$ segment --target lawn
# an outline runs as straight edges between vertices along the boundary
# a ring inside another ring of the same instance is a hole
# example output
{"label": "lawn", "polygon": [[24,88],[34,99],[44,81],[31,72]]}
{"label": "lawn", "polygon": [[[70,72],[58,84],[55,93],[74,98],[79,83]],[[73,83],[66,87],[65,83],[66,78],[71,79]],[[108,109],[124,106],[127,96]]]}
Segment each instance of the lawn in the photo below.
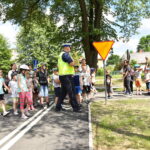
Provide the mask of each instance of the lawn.
{"label": "lawn", "polygon": [[91,107],[92,115],[92,121],[94,144],[94,150],[150,150],[150,100],[119,100],[117,101],[109,101],[107,105],[106,105],[101,101],[92,103]]}
{"label": "lawn", "polygon": [[[9,110],[13,107],[11,105],[7,104],[6,107],[7,110]],[[2,111],[1,106],[0,108],[0,114]]]}

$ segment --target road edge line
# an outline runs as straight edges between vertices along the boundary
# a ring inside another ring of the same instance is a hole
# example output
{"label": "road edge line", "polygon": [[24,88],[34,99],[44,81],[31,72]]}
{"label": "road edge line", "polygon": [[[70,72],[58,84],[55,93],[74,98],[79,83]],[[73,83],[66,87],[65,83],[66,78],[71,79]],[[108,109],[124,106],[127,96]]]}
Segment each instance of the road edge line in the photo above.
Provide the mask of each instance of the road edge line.
{"label": "road edge line", "polygon": [[[16,134],[23,128],[29,124],[31,122],[41,113],[46,109],[41,109],[43,110],[40,110],[36,113],[30,118],[24,122],[19,126],[7,135],[0,140],[0,146],[4,144],[5,143]],[[51,102],[50,104],[51,106],[53,102]]]}
{"label": "road edge line", "polygon": [[43,111],[41,115],[39,116],[27,126],[25,127],[27,128],[25,128],[14,137],[1,148],[0,149],[1,150],[8,150],[20,139],[35,125],[50,111],[54,105],[54,102],[51,106],[44,111]]}
{"label": "road edge line", "polygon": [[91,112],[91,101],[88,105],[88,109],[89,113],[88,113],[89,127],[89,150],[93,150],[93,138],[92,129],[92,125]]}

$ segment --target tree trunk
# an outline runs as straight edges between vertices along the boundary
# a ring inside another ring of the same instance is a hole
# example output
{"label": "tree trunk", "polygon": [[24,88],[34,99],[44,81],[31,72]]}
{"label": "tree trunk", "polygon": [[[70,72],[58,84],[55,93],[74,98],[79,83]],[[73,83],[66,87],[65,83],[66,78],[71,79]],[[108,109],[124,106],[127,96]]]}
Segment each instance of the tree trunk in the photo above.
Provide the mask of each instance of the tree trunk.
{"label": "tree trunk", "polygon": [[[96,0],[90,0],[89,3],[89,14],[88,16],[85,0],[79,0],[79,4],[81,9],[82,23],[82,29],[83,35],[82,39],[83,45],[84,50],[87,63],[90,67],[92,67],[97,68],[97,64],[98,58],[97,60],[98,55],[97,51],[95,49],[92,44],[93,41],[99,41],[100,39],[100,35],[98,35],[94,36],[93,33],[94,28],[96,29],[100,29],[100,22],[102,15],[102,10],[103,8],[102,1]],[[94,10],[95,7],[95,12]],[[88,19],[89,17],[89,21]]]}

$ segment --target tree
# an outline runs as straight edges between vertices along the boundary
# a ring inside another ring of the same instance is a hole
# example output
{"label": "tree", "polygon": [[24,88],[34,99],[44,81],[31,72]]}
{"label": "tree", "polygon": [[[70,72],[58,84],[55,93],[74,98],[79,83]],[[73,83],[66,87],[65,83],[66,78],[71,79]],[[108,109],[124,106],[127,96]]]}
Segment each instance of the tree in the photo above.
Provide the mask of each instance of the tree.
{"label": "tree", "polygon": [[150,35],[149,35],[142,37],[139,42],[137,49],[138,53],[141,49],[142,50],[145,52],[150,52]]}
{"label": "tree", "polygon": [[[38,60],[40,62],[48,63],[48,64],[51,68],[57,65],[57,58],[60,51],[60,50],[57,39],[58,33],[59,33],[57,28],[54,24],[53,22],[46,18],[45,19],[45,23],[44,21],[40,24],[39,24],[32,22],[30,24],[30,30],[27,32],[24,27],[23,27],[17,37],[17,47],[19,55],[18,62],[25,63],[32,63],[34,59]],[[44,22],[44,26],[43,24]]]}
{"label": "tree", "polygon": [[115,64],[120,63],[120,57],[117,55],[113,55],[113,54],[108,58],[107,62],[107,66],[110,65],[117,65]]}
{"label": "tree", "polygon": [[[150,17],[150,4],[148,0],[112,0],[53,0],[32,0],[28,1],[24,0],[16,1],[5,0],[1,0],[1,4],[3,7],[2,16],[4,21],[12,19],[13,23],[18,23],[24,26],[28,26],[28,22],[32,20],[36,20],[37,22],[41,23],[41,19],[46,12],[45,10],[49,10],[49,16],[53,17],[53,18],[57,24],[63,17],[63,24],[60,28],[61,31],[60,34],[61,39],[65,41],[68,40],[73,42],[84,50],[87,62],[91,67],[97,67],[97,53],[92,45],[92,41],[113,40],[118,40],[119,36],[117,35],[117,31],[120,30],[120,37],[128,40],[130,36],[136,33],[136,29],[140,26],[140,20],[144,17]],[[108,19],[108,15],[111,15],[114,19],[114,21]]]}
{"label": "tree", "polygon": [[10,66],[12,62],[10,59],[11,59],[11,50],[9,48],[7,40],[3,37],[4,36],[0,34],[0,69],[2,69],[5,75],[7,73],[10,68]]}
{"label": "tree", "polygon": [[138,63],[137,62],[136,60],[131,60],[130,64],[133,69],[134,67],[134,65]]}

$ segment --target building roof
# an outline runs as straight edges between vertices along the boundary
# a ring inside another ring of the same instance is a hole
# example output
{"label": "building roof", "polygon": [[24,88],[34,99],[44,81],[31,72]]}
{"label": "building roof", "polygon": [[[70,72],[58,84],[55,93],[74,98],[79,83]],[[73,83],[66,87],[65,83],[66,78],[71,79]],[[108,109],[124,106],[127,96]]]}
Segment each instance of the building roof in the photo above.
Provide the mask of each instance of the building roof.
{"label": "building roof", "polygon": [[[138,53],[134,53],[130,54],[130,60],[134,60],[138,62],[136,63],[143,64],[146,62],[145,56],[146,57],[150,60],[150,52],[142,52]],[[122,60],[128,59],[127,58],[127,54],[126,53],[122,56]]]}

